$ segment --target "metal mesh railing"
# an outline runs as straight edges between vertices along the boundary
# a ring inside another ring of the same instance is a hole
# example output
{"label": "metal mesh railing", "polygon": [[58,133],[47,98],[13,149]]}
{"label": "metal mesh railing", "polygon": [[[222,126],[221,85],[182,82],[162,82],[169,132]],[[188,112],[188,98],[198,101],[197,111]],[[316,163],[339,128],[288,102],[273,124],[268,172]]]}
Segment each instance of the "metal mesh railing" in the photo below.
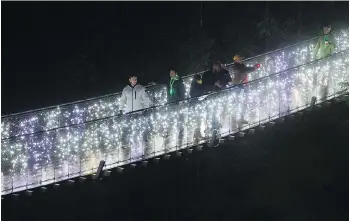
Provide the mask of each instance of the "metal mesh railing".
{"label": "metal mesh railing", "polygon": [[[88,122],[107,117],[115,116],[119,111],[118,101],[122,93],[116,93],[103,96],[47,108],[5,116],[2,117],[1,132],[2,139],[28,134],[34,134],[43,131],[47,131],[71,125],[75,125],[84,122]],[[261,63],[261,68],[257,71],[250,74],[249,79],[254,80],[298,66],[302,65],[314,60],[312,53],[313,48],[316,42],[316,37],[309,40],[257,56],[246,60],[247,65],[252,65],[256,63]],[[152,101],[152,106],[164,105],[167,101],[166,86],[161,85],[147,87],[147,91]],[[333,32],[337,43],[337,47],[335,53],[343,51],[349,48],[349,28]],[[191,80],[193,75],[183,77],[188,95],[189,93]]]}
{"label": "metal mesh railing", "polygon": [[[317,96],[319,100],[328,98],[335,95],[340,91],[339,83],[349,79],[349,50],[344,50],[324,59],[314,61],[254,80],[244,85],[245,87],[237,86],[215,93],[210,94],[202,100],[195,98],[186,100],[177,105],[170,104],[153,107],[122,116],[116,115],[63,127],[28,135],[19,136],[1,140],[2,180],[2,193],[5,194],[39,186],[82,175],[86,175],[96,170],[100,160],[106,160],[106,168],[114,167],[203,143],[211,139],[212,131],[216,130],[222,136],[234,133],[277,118],[301,109],[309,104],[312,96]],[[241,124],[246,120],[248,124]]]}

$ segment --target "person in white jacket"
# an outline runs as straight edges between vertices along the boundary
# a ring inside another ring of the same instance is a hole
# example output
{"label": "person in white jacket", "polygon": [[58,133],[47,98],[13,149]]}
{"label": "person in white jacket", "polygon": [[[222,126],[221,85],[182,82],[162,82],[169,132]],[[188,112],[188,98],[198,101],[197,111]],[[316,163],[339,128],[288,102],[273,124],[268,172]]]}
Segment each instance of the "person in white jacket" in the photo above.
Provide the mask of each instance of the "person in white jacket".
{"label": "person in white jacket", "polygon": [[145,89],[146,88],[141,85],[137,84],[137,76],[130,76],[129,80],[130,84],[125,87],[122,92],[120,103],[120,109],[123,113],[127,113],[135,111],[146,108],[148,108],[150,104],[150,100],[148,95]]}

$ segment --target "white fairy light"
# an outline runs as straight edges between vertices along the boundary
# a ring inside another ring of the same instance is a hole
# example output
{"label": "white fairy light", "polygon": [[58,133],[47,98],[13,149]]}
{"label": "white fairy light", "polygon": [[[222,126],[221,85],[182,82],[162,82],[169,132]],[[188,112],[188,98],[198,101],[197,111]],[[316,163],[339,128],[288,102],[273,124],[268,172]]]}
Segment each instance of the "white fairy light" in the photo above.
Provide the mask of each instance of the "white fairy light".
{"label": "white fairy light", "polygon": [[[2,118],[1,133],[3,139],[10,137],[34,133],[71,125],[117,115],[119,111],[118,101],[122,95],[118,94],[113,96],[111,95],[96,99],[51,109],[21,115],[12,117],[6,117]],[[317,40],[316,39],[293,46],[289,47],[284,50],[279,50],[266,55],[260,56],[247,60],[246,64],[251,67],[257,63],[262,64],[259,70],[249,74],[249,80],[251,81],[298,66],[302,65],[314,60],[312,52]],[[162,105],[166,103],[167,99],[166,87],[157,87],[149,87],[148,94],[152,99],[153,106]],[[337,43],[335,53],[349,49],[349,42],[348,37],[349,29],[343,29],[333,33]],[[186,95],[188,98],[192,76],[187,77],[182,77],[185,83]]]}
{"label": "white fairy light", "polygon": [[[267,70],[272,73],[309,62],[310,46],[294,47],[291,51],[279,52],[277,56],[269,55],[255,59],[265,62],[255,74],[258,78],[265,77],[245,85],[244,90],[234,88],[215,94],[209,95],[205,100],[198,102],[185,101],[179,105],[166,105],[147,110],[142,113],[126,116],[114,116],[118,109],[114,98],[109,98],[94,100],[72,105],[70,109],[66,107],[59,107],[40,115],[32,115],[25,119],[17,120],[19,127],[11,124],[9,120],[2,122],[2,135],[6,135],[2,138],[2,172],[5,180],[16,180],[24,174],[42,168],[63,167],[55,173],[44,172],[47,179],[54,179],[48,174],[55,174],[55,178],[68,176],[69,171],[78,171],[82,168],[98,167],[98,159],[109,155],[117,150],[117,155],[107,164],[116,163],[126,163],[140,158],[144,152],[143,136],[149,135],[152,152],[148,157],[176,148],[193,145],[195,141],[194,134],[198,131],[199,140],[206,140],[210,135],[210,131],[214,128],[218,129],[220,134],[227,134],[237,131],[237,122],[243,118],[248,121],[250,125],[267,120],[270,117],[286,114],[291,110],[309,103],[312,95],[319,91],[319,86],[330,85],[330,94],[336,93],[339,89],[338,83],[348,79],[349,55],[348,51],[339,52],[329,58],[320,60],[274,75],[268,76]],[[157,105],[166,102],[166,88],[162,87],[149,92]],[[84,159],[83,165],[75,165],[80,159]],[[42,132],[31,135],[38,127]],[[4,183],[3,190],[10,188],[8,183]],[[348,43],[338,45],[349,48]],[[299,57],[300,61],[296,59],[288,61],[293,57]],[[330,77],[335,80],[334,84],[329,81]],[[178,136],[180,131],[183,131],[182,137]],[[9,139],[5,137],[18,135]],[[70,165],[66,169],[63,165]],[[303,56],[293,55],[297,53]]]}

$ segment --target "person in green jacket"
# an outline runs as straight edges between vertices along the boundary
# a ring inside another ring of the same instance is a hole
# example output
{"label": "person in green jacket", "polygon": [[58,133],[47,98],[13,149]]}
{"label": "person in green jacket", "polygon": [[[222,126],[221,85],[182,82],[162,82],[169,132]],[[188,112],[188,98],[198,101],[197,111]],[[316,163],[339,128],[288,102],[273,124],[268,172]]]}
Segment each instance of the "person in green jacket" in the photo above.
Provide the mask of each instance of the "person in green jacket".
{"label": "person in green jacket", "polygon": [[319,57],[321,59],[330,56],[333,52],[336,46],[335,42],[335,38],[333,36],[330,32],[331,30],[331,26],[329,25],[325,25],[323,28],[323,35],[320,36],[316,45],[314,49],[314,57],[317,58],[318,53],[320,54]]}

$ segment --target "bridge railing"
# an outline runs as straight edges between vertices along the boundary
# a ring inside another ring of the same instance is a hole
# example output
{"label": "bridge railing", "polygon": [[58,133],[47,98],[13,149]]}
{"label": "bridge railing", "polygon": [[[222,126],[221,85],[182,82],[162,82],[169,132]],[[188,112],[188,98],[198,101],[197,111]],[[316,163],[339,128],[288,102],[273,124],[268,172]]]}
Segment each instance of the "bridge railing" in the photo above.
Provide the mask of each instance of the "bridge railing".
{"label": "bridge railing", "polygon": [[[91,121],[102,118],[114,116],[119,112],[119,105],[120,93],[116,93],[85,100],[37,110],[5,116],[2,117],[1,130],[1,135],[2,139],[27,134],[31,134],[42,131],[46,131],[79,123]],[[257,63],[261,64],[261,68],[257,71],[250,74],[249,79],[254,80],[307,63],[313,60],[312,51],[317,38],[314,38],[309,40],[248,59],[245,61],[249,65],[253,65]],[[147,90],[152,101],[152,106],[164,105],[167,101],[166,86],[161,85],[149,86]],[[335,52],[343,51],[349,48],[349,28],[333,32],[337,42],[337,47]],[[188,97],[192,75],[183,77]]]}
{"label": "bridge railing", "polygon": [[[97,169],[100,160],[106,160],[106,168],[110,168],[149,158],[165,153],[189,147],[206,142],[211,139],[212,131],[216,130],[222,136],[230,134],[258,125],[301,109],[309,104],[312,96],[325,99],[334,95],[340,90],[339,83],[349,79],[349,50],[345,50],[325,59],[318,60],[252,81],[244,85],[244,89],[233,87],[217,93],[209,94],[204,100],[188,99],[178,104],[169,104],[155,107],[122,116],[114,116],[34,134],[15,137],[1,140],[2,180],[2,193],[5,194],[92,173]],[[248,121],[247,125],[241,125],[241,119]],[[327,90],[327,94],[321,93]]]}

